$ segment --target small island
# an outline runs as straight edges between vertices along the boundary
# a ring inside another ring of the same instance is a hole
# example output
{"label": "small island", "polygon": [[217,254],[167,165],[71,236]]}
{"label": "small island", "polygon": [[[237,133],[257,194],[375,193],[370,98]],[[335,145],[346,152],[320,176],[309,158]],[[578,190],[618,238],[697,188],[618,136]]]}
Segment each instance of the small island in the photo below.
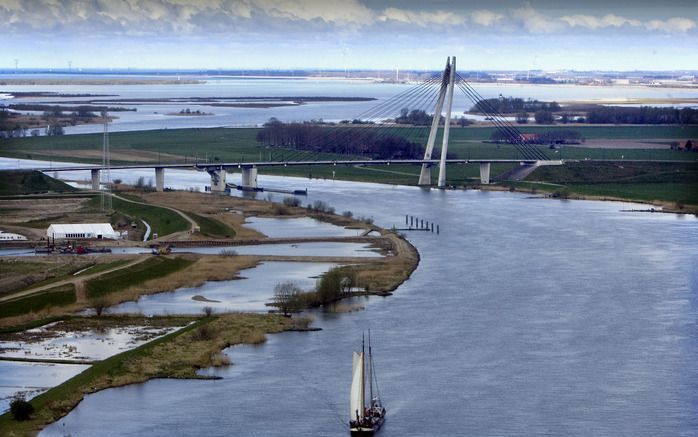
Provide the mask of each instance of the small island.
{"label": "small island", "polygon": [[192,110],[189,108],[185,108],[187,109],[183,109],[178,112],[170,112],[165,114],[165,115],[172,116],[210,116],[215,114],[213,113],[207,112],[203,112],[199,110]]}

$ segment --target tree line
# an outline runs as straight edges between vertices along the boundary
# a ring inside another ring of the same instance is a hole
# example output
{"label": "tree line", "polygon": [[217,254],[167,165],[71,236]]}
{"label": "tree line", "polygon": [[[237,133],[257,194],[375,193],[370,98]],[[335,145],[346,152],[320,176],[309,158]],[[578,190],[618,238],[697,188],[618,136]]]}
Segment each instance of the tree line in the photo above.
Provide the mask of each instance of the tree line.
{"label": "tree line", "polygon": [[422,158],[424,151],[423,145],[412,142],[401,136],[385,134],[385,130],[377,129],[364,129],[360,127],[323,125],[311,122],[293,123],[285,123],[275,118],[271,118],[257,134],[256,138],[259,143],[266,146],[287,148],[306,151],[366,156],[375,159],[403,159]]}
{"label": "tree line", "polygon": [[482,113],[486,114],[496,112],[503,114],[512,114],[524,112],[549,111],[554,112],[562,110],[560,106],[557,102],[545,102],[536,100],[508,97],[500,97],[480,100],[471,108],[470,112],[477,113]]}
{"label": "tree line", "polygon": [[680,109],[674,108],[652,107],[639,107],[601,106],[587,111],[586,122],[592,124],[698,124],[698,110],[690,108],[684,108]]}
{"label": "tree line", "polygon": [[[559,130],[550,130],[539,133],[527,135],[526,142],[532,144],[578,144],[584,142],[584,138],[579,131],[564,129]],[[494,142],[511,142],[511,136],[500,130],[495,130],[490,136],[490,140]]]}

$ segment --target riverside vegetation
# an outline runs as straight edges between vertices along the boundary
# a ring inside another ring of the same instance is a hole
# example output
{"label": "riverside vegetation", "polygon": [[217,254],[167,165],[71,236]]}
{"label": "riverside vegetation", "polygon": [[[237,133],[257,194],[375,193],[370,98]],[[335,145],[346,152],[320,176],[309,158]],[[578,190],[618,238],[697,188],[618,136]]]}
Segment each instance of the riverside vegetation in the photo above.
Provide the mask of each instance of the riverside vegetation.
{"label": "riverside vegetation", "polygon": [[[332,207],[320,202],[307,208],[289,198],[280,203],[210,195],[192,192],[152,192],[148,190],[134,190],[123,198],[140,203],[113,202],[114,211],[96,212],[96,201],[68,192],[55,197],[43,193],[45,204],[40,210],[33,209],[34,199],[12,196],[0,201],[0,207],[10,212],[0,223],[9,223],[17,231],[36,229],[31,227],[47,223],[58,212],[65,217],[93,218],[100,214],[123,216],[135,220],[143,215],[176,211],[195,221],[207,235],[184,233],[177,228],[161,228],[170,233],[161,237],[161,243],[218,236],[239,244],[259,242],[267,237],[244,226],[245,216],[311,217],[339,225],[377,231],[381,237],[370,237],[376,248],[394,254],[383,258],[361,258],[303,257],[304,261],[335,262],[346,266],[331,270],[318,281],[316,291],[302,291],[303,299],[294,301],[292,311],[277,305],[280,311],[268,314],[214,313],[209,307],[200,315],[146,318],[132,315],[108,316],[108,307],[146,294],[198,286],[207,281],[235,279],[240,270],[253,267],[265,259],[294,261],[292,256],[240,256],[231,251],[217,255],[186,254],[153,256],[149,254],[74,257],[46,256],[3,259],[2,277],[11,278],[1,296],[0,332],[18,332],[62,320],[83,328],[105,329],[130,323],[185,327],[136,348],[97,362],[85,371],[29,401],[34,411],[27,420],[15,420],[9,412],[0,417],[0,428],[9,436],[34,435],[44,426],[67,414],[86,394],[107,388],[145,381],[152,378],[205,378],[196,373],[199,368],[231,364],[221,350],[233,344],[263,342],[266,334],[290,330],[309,330],[310,320],[302,316],[283,317],[306,307],[326,305],[356,294],[386,294],[408,278],[417,265],[419,257],[415,249],[399,235],[373,226],[370,220],[355,219],[349,211],[336,216]],[[76,317],[75,312],[92,308],[94,316]],[[34,219],[30,226],[23,222],[29,215]],[[54,272],[50,275],[40,274],[48,268]],[[277,304],[278,292],[271,304]],[[45,207],[54,203],[57,208]]]}

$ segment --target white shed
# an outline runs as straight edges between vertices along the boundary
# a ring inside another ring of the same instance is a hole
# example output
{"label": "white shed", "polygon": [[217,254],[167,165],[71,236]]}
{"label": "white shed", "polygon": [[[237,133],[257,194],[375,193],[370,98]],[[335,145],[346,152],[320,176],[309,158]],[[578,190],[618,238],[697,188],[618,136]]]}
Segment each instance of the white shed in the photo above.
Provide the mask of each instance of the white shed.
{"label": "white shed", "polygon": [[8,233],[0,230],[0,241],[25,241],[28,239],[24,236],[19,234],[13,233]]}
{"label": "white shed", "polygon": [[112,227],[109,223],[87,223],[85,224],[51,224],[47,230],[47,237],[50,239],[118,239],[119,235]]}

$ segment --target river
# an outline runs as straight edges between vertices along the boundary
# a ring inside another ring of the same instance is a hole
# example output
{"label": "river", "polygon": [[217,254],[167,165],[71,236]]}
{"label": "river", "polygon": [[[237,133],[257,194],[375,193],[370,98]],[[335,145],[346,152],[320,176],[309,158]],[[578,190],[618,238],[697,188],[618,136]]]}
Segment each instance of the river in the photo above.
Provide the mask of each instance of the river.
{"label": "river", "polygon": [[[225,77],[207,77],[200,83],[144,85],[84,85],[80,84],[48,85],[12,85],[0,86],[0,93],[23,92],[50,92],[62,94],[80,94],[107,95],[111,97],[21,97],[1,100],[3,104],[36,103],[59,104],[63,102],[77,102],[93,100],[144,99],[179,99],[175,102],[166,101],[141,103],[105,103],[110,106],[121,106],[138,110],[111,113],[115,118],[109,128],[111,132],[161,129],[219,127],[245,127],[261,125],[273,116],[283,121],[304,121],[314,119],[336,122],[354,118],[414,86],[414,84],[391,84],[362,80],[331,80],[314,78],[298,79],[264,79]],[[630,99],[698,99],[698,88],[659,88],[640,86],[587,86],[569,85],[497,84],[475,83],[472,87],[485,98],[496,98],[500,95],[549,101],[626,101]],[[314,97],[318,96],[375,98],[375,101],[345,102],[309,102],[303,105],[266,108],[215,107],[188,100],[193,98],[276,97]],[[454,96],[453,112],[456,117],[462,116],[474,103],[458,91]],[[100,124],[66,126],[65,133],[70,134],[103,132]],[[214,114],[203,116],[170,115],[186,109]],[[76,75],[77,80],[95,77]],[[690,103],[680,103],[675,106],[696,106]],[[0,75],[0,79],[15,77],[12,75]],[[63,75],[60,79],[69,79],[71,75]],[[474,120],[481,116],[467,115]]]}
{"label": "river", "polygon": [[[698,338],[696,324],[698,313],[698,221],[694,216],[621,212],[638,205],[610,202],[532,199],[521,193],[425,190],[412,187],[260,176],[260,186],[309,189],[307,201],[323,200],[337,209],[372,218],[381,226],[403,225],[407,213],[440,224],[440,235],[418,231],[407,235],[421,253],[421,262],[411,278],[390,297],[359,299],[364,310],[344,314],[313,312],[314,323],[322,332],[273,334],[264,345],[228,348],[234,366],[206,371],[224,377],[214,381],[153,380],[147,383],[106,390],[88,396],[68,416],[45,429],[40,436],[161,436],[180,435],[315,436],[346,435],[352,350],[360,348],[362,332],[371,327],[377,372],[382,398],[389,412],[380,436],[459,436],[570,435],[695,436],[698,429]],[[178,180],[177,172],[167,172],[173,185],[191,185],[191,171]]]}

